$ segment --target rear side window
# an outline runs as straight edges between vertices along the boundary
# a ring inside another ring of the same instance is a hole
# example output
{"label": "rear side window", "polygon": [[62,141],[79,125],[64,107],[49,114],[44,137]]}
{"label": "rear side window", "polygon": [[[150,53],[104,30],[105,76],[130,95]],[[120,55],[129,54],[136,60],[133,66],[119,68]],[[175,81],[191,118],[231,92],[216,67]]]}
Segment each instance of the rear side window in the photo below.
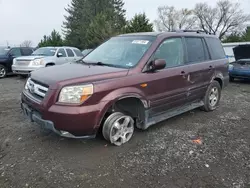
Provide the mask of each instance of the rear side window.
{"label": "rear side window", "polygon": [[223,48],[219,39],[210,37],[207,37],[206,40],[211,56],[212,60],[223,59],[226,57],[225,52]]}
{"label": "rear side window", "polygon": [[74,54],[72,50],[70,49],[66,49],[68,56],[69,57],[74,57]]}
{"label": "rear side window", "polygon": [[185,39],[186,43],[188,59],[188,62],[191,63],[200,62],[208,60],[209,58],[207,49],[204,43],[202,38],[190,37],[186,37]]}
{"label": "rear side window", "polygon": [[83,55],[81,51],[77,49],[73,49],[74,53],[75,51],[76,56],[80,57],[84,56]]}
{"label": "rear side window", "polygon": [[33,52],[34,51],[30,48],[23,48],[21,49],[22,55],[27,56],[32,54]]}

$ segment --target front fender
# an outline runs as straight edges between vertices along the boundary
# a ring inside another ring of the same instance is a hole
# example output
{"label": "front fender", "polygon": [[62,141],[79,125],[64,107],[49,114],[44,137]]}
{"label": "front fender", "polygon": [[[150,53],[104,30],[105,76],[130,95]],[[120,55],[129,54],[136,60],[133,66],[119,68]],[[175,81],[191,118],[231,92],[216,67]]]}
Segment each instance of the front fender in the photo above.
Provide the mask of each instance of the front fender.
{"label": "front fender", "polygon": [[149,103],[145,96],[145,95],[142,91],[137,88],[131,87],[125,87],[127,88],[123,88],[115,90],[112,92],[108,94],[101,100],[101,104],[105,104],[101,109],[99,114],[98,116],[97,125],[96,129],[98,129],[100,125],[102,120],[104,117],[106,113],[115,103],[116,102],[122,99],[127,98],[133,97],[139,99],[142,103],[145,109],[149,107]]}
{"label": "front fender", "polygon": [[147,108],[149,107],[149,103],[147,99],[146,98],[145,94],[140,89],[133,87],[125,87],[127,88],[123,88],[115,90],[105,96],[101,101],[101,102],[110,101],[114,103],[115,102],[121,99],[126,98],[132,97],[137,98],[141,101],[145,108]]}

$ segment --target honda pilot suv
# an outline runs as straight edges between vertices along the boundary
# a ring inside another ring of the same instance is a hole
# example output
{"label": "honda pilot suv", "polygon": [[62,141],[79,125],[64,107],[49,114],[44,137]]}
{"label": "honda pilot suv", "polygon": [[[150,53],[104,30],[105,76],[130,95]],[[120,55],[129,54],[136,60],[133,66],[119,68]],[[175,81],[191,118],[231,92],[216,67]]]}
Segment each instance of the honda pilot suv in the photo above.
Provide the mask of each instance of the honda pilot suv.
{"label": "honda pilot suv", "polygon": [[91,52],[81,60],[63,65],[36,70],[28,78],[21,96],[21,106],[24,112],[31,121],[64,137],[77,138],[93,138],[98,133],[102,133],[104,138],[116,146],[122,145],[130,140],[136,128],[144,130],[157,123],[172,117],[199,107],[205,111],[213,111],[218,107],[222,89],[229,83],[228,68],[228,62],[219,39],[213,35],[187,31],[179,31],[177,32],[155,33],[156,32],[125,34],[114,37],[105,42]]}

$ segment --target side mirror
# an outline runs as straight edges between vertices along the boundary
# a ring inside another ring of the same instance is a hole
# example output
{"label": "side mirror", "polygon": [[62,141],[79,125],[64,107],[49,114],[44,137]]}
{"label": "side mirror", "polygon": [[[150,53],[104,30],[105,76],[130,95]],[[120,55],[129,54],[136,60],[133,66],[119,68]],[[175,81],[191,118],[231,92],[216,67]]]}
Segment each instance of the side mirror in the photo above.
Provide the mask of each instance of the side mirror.
{"label": "side mirror", "polygon": [[57,52],[57,56],[58,58],[63,56],[63,54],[59,52],[58,54]]}
{"label": "side mirror", "polygon": [[150,67],[151,68],[149,69],[154,71],[164,69],[166,65],[166,61],[163,59],[157,59],[153,61]]}

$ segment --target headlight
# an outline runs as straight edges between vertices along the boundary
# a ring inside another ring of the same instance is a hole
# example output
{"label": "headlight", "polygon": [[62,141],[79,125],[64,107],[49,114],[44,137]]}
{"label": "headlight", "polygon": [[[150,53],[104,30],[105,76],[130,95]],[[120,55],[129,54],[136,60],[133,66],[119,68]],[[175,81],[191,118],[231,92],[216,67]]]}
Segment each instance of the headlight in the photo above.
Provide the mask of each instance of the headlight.
{"label": "headlight", "polygon": [[93,93],[93,85],[91,84],[89,85],[85,85],[73,86],[69,86],[62,88],[61,92],[60,93],[58,102],[64,103],[79,104],[87,100]]}
{"label": "headlight", "polygon": [[229,68],[228,66],[229,70],[231,70],[235,67],[231,64],[229,64]]}
{"label": "headlight", "polygon": [[36,66],[43,65],[44,65],[44,61],[41,59],[36,59],[32,61],[32,65]]}
{"label": "headlight", "polygon": [[25,90],[28,90],[28,86],[30,78],[28,78],[25,84]]}
{"label": "headlight", "polygon": [[16,63],[16,58],[14,58],[13,61],[13,65],[17,64]]}

